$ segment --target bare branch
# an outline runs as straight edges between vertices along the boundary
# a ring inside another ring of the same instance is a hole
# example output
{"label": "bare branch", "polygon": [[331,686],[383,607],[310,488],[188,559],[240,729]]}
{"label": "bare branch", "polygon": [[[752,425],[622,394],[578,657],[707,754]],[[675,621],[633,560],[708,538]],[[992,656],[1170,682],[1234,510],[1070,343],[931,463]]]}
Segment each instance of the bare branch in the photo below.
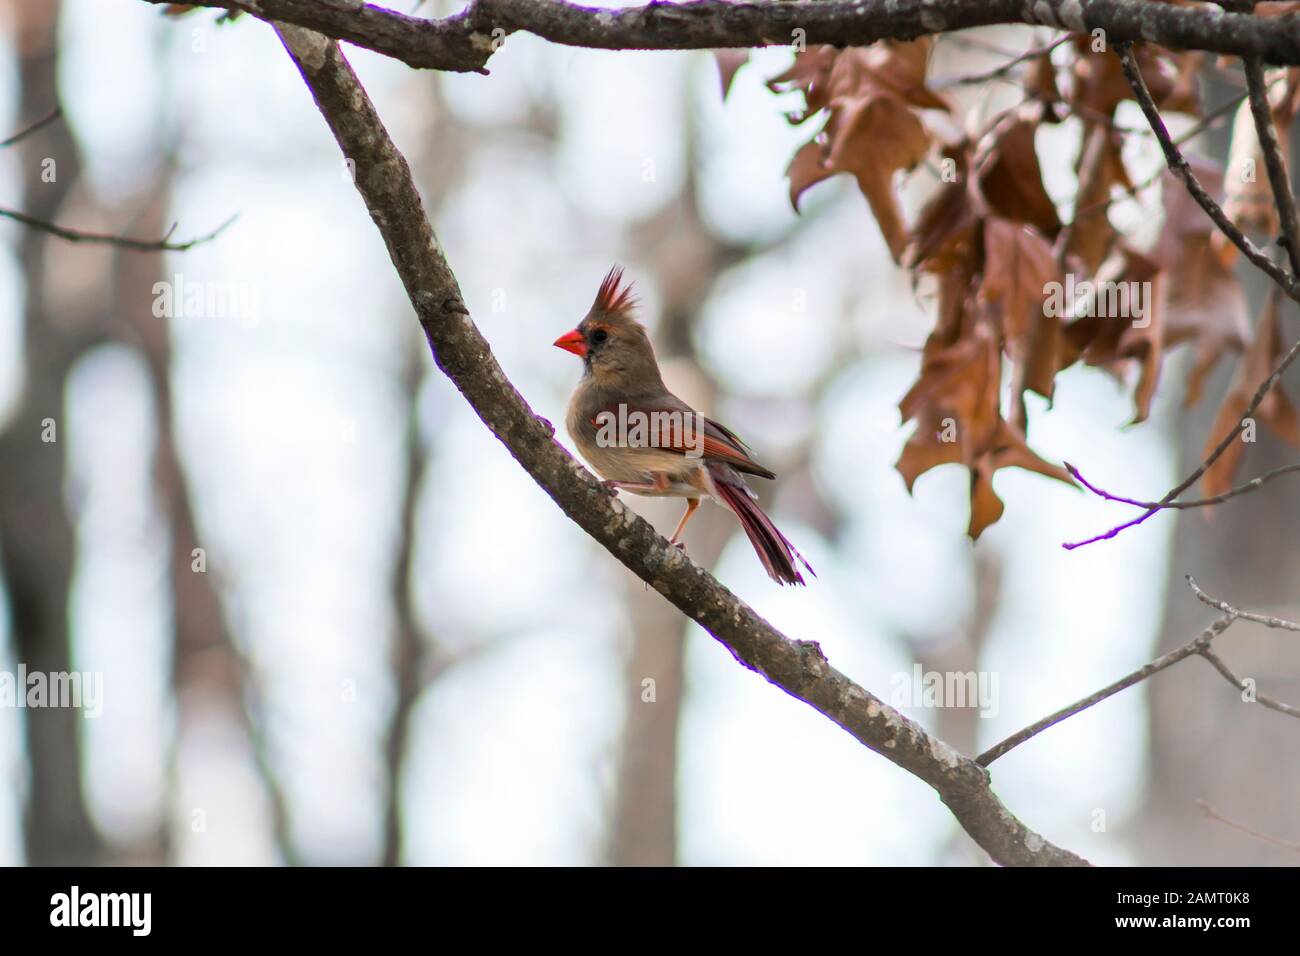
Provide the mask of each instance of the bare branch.
{"label": "bare branch", "polygon": [[1260,624],[1270,628],[1289,630],[1295,632],[1300,632],[1300,624],[1278,618],[1240,610],[1224,601],[1211,597],[1199,587],[1189,574],[1186,579],[1197,598],[1204,603],[1234,618],[1245,620]]}
{"label": "bare branch", "polygon": [[1120,59],[1126,78],[1164,153],[1168,168],[1183,181],[1188,191],[1216,225],[1250,261],[1272,278],[1290,298],[1300,301],[1300,283],[1284,269],[1277,265],[1238,228],[1205,189],[1172,139],[1137,65],[1130,42],[1116,42],[1115,51]]}
{"label": "bare branch", "polygon": [[1047,45],[1031,49],[994,68],[975,73],[935,79],[928,84],[934,89],[944,89],[957,86],[976,85],[1004,77],[1022,63],[1047,55],[1070,40],[1072,36],[1068,34],[1056,39]]}
{"label": "bare branch", "polygon": [[1277,847],[1294,852],[1300,853],[1300,842],[1291,842],[1280,839],[1261,832],[1234,821],[1224,816],[1205,800],[1196,801],[1208,819],[1216,820],[1237,831]]}
{"label": "bare branch", "polygon": [[436,240],[406,162],[389,137],[372,104],[336,43],[310,31],[279,23],[278,30],[345,156],[356,163],[355,183],[383,239],[415,309],[436,363],[517,461],[569,517],[626,566],[715,637],[744,665],[837,723],[862,744],[931,785],[973,839],[998,862],[1013,865],[1082,865],[1087,861],[1042,839],[1008,812],[992,792],[986,771],[831,667],[817,642],[789,640],[601,487],[600,483],[553,440],[554,427],[536,416],[505,375],[467,311],[456,280]]}
{"label": "bare branch", "polygon": [[[353,0],[190,0],[199,6],[246,11],[260,18],[304,27],[403,61],[412,67],[480,73],[507,34],[523,30],[558,44],[601,49],[673,50],[737,48],[792,44],[796,36],[809,45],[862,46],[887,37],[901,40],[996,24],[1025,24],[1077,31],[1103,30],[1111,42],[1149,40],[1169,47],[1257,57],[1276,64],[1300,64],[1300,32],[1292,15],[1264,20],[1247,14],[1129,0],[1082,3],[1078,0],[816,0],[812,2],[735,2],[731,0],[692,0],[682,3],[653,2],[641,7],[599,9],[556,0],[476,0],[466,10],[441,20],[421,19]],[[162,5],[172,0],[145,0]]]}
{"label": "bare branch", "polygon": [[1245,58],[1244,65],[1251,110],[1279,216],[1283,237],[1280,243],[1285,246],[1289,259],[1292,276],[1300,276],[1300,220],[1275,125],[1262,62],[1257,58]]}
{"label": "bare branch", "polygon": [[1252,701],[1266,708],[1300,719],[1300,709],[1257,692],[1253,687],[1244,680],[1236,675],[1214,651],[1207,646],[1202,648],[1197,652],[1205,659],[1238,690],[1251,692],[1254,696]]}
{"label": "bare branch", "polygon": [[[1214,127],[1230,113],[1234,111],[1247,97],[1249,93],[1243,93],[1228,100],[1208,113],[1182,134],[1173,140],[1174,144],[1180,147]],[[1106,209],[1125,198],[1134,197],[1157,183],[1165,172],[1165,167],[1158,167],[1151,175],[1117,195],[1078,210],[1075,215],[1076,221],[1083,216],[1102,209]],[[1278,78],[1269,84],[1270,88],[1278,83],[1283,82],[1284,78]],[[1144,132],[1154,135],[1154,131],[1148,130]]]}
{"label": "bare branch", "polygon": [[1073,465],[1064,462],[1065,469],[1085,488],[1103,499],[1131,505],[1152,511],[1189,509],[1212,506],[1243,494],[1255,491],[1274,478],[1300,471],[1300,463],[1279,467],[1214,496],[1186,501],[1173,501],[1165,503],[1150,501],[1142,501],[1113,494],[1096,486],[1083,477]]}
{"label": "bare branch", "polygon": [[[1275,628],[1300,631],[1300,625],[1285,620],[1243,611],[1207,595],[1188,574],[1186,579],[1197,598],[1224,614],[1195,639],[1100,690],[1032,724],[994,746],[976,758],[976,763],[986,767],[1001,756],[1050,727],[1093,706],[1110,697],[1193,655],[1201,655],[1236,687],[1245,691],[1249,685],[1235,675],[1210,647],[1211,641],[1228,629],[1236,620],[1248,620]],[[1255,700],[1266,707],[1291,716],[1300,717],[1300,709],[1257,693]]]}
{"label": "bare branch", "polygon": [[1179,648],[1157,659],[1102,689],[1032,724],[1002,741],[976,758],[976,763],[985,767],[1011,750],[1054,725],[1089,708],[1114,695],[1189,657],[1199,653],[1216,637],[1228,629],[1234,621],[1233,615],[1226,615],[1211,624],[1198,637]]}
{"label": "bare branch", "polygon": [[179,224],[173,224],[164,236],[157,240],[145,240],[108,234],[95,233],[72,229],[30,216],[15,210],[0,207],[0,217],[7,218],[71,242],[107,244],[136,251],[186,251],[198,245],[209,242],[218,236],[238,218],[238,214],[233,215],[218,227],[207,234],[181,242],[171,242],[170,238]]}
{"label": "bare branch", "polygon": [[57,107],[48,114],[4,140],[0,140],[0,149],[12,146],[48,125],[62,115],[61,107]]}

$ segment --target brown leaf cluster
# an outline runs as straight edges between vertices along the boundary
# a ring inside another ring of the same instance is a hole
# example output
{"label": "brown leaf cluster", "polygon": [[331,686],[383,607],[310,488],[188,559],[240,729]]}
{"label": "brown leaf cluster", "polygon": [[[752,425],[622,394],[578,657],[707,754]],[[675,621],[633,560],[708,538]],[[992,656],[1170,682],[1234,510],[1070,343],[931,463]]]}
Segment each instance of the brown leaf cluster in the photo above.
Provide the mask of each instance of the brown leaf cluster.
{"label": "brown leaf cluster", "polygon": [[839,172],[854,175],[897,262],[907,235],[894,181],[897,172],[913,170],[928,154],[933,141],[917,111],[924,109],[947,111],[948,105],[924,84],[931,39],[924,38],[911,42],[882,41],[869,47],[840,50],[824,45],[797,54],[791,68],[768,82],[771,89],[781,92],[799,89],[805,97],[806,111],[792,119],[799,123],[824,114],[827,120],[821,131],[795,154],[788,170],[791,202],[797,210],[800,197],[811,186]]}
{"label": "brown leaf cluster", "polygon": [[[1274,308],[1250,335],[1244,295],[1212,223],[1173,176],[1166,174],[1162,186],[1163,227],[1157,241],[1141,249],[1116,230],[1108,214],[1112,201],[1137,190],[1123,157],[1125,130],[1115,120],[1117,109],[1133,94],[1112,51],[1094,50],[1088,36],[1020,64],[1023,99],[960,139],[934,134],[933,111],[954,115],[958,109],[926,86],[930,41],[882,42],[864,49],[816,48],[797,55],[789,70],[768,82],[773,91],[801,91],[807,108],[792,121],[825,117],[821,131],[795,154],[788,171],[792,204],[815,184],[841,172],[855,176],[896,262],[936,293],[936,321],[923,350],[920,375],[900,404],[902,418],[917,424],[896,465],[910,490],[919,476],[939,464],[962,464],[970,471],[971,537],[999,519],[1005,507],[992,488],[999,468],[1017,466],[1070,483],[1066,471],[1040,458],[1027,446],[1026,392],[1052,399],[1057,373],[1079,362],[1101,368],[1132,384],[1135,422],[1147,419],[1169,350],[1186,344],[1194,355],[1185,393],[1188,404],[1197,401],[1217,360],[1250,344],[1211,438],[1211,446],[1233,427],[1283,347]],[[1134,52],[1160,110],[1201,114],[1197,77],[1205,64],[1200,53],[1172,53],[1139,43]],[[1040,128],[1075,117],[1082,132],[1073,165],[1075,188],[1067,222],[1044,186],[1036,140]],[[899,197],[904,175],[924,164],[939,180],[912,223],[905,219]],[[1260,409],[1259,418],[1286,439],[1300,444],[1295,412],[1280,391]],[[1274,115],[1284,132],[1298,99],[1299,82],[1274,83]],[[1237,448],[1205,476],[1207,493],[1227,488],[1243,451]],[[1224,194],[1222,170],[1197,162],[1195,171],[1212,193]],[[1229,204],[1247,220],[1254,197],[1227,189]]]}

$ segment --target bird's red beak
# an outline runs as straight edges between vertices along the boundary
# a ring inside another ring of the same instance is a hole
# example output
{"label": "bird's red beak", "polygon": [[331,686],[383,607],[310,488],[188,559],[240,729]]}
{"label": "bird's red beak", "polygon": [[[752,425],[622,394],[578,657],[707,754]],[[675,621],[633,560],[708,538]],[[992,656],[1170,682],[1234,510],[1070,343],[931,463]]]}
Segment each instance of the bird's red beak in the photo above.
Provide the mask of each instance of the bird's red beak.
{"label": "bird's red beak", "polygon": [[578,330],[574,329],[558,338],[553,344],[557,347],[570,352],[582,358],[586,357],[588,349],[585,339]]}

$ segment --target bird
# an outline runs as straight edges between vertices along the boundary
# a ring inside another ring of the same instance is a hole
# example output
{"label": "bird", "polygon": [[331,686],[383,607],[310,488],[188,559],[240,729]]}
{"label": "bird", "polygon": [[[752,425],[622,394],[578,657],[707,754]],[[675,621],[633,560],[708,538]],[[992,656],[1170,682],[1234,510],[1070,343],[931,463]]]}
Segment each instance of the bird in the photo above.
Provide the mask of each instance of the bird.
{"label": "bird", "polygon": [[666,388],[647,329],[633,316],[636,300],[630,283],[624,283],[622,267],[614,266],[602,281],[590,310],[575,327],[552,344],[581,358],[585,369],[568,406],[566,426],[579,451],[600,476],[609,492],[625,491],[644,496],[685,498],[687,507],[669,542],[682,549],[681,534],[704,498],[711,498],[734,512],[769,576],[779,584],[805,585],[799,564],[815,577],[814,570],[764,512],[744,480],[745,474],[773,480],[777,475],[754,459],[747,445],[730,429],[698,412]]}

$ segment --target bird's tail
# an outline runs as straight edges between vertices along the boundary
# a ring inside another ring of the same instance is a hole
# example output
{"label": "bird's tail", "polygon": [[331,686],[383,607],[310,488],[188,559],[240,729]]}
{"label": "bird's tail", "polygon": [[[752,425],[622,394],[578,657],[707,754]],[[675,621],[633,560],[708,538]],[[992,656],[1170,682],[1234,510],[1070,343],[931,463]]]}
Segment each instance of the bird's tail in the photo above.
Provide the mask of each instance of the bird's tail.
{"label": "bird's tail", "polygon": [[796,565],[796,560],[815,577],[815,573],[804,557],[799,553],[762,510],[748,488],[743,483],[715,480],[715,486],[720,499],[734,512],[770,577],[779,584],[806,584]]}

